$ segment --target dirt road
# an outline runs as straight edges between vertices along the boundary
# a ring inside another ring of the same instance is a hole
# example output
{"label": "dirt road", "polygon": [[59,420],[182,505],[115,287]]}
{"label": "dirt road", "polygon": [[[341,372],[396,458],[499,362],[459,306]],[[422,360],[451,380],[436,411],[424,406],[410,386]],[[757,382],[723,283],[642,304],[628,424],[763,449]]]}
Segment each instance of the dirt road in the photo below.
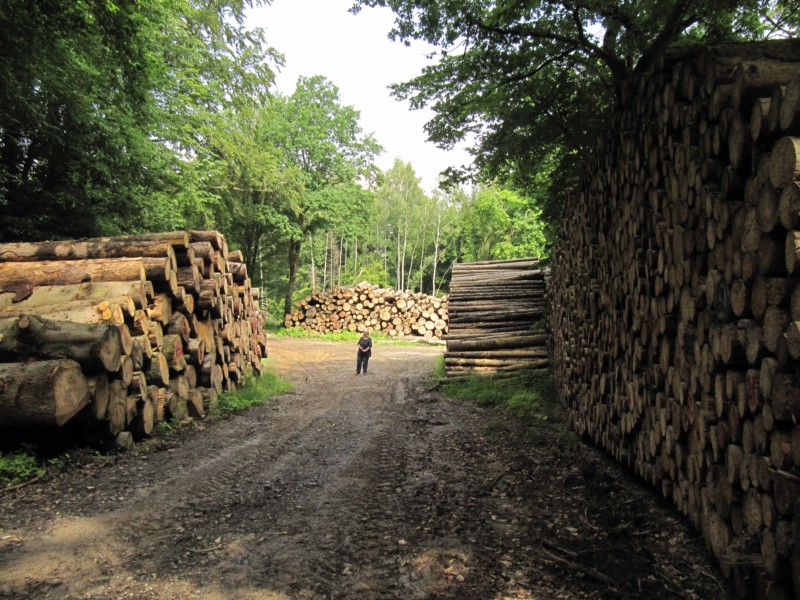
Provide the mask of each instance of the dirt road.
{"label": "dirt road", "polygon": [[368,376],[353,376],[355,352],[349,345],[281,339],[270,342],[270,363],[295,383],[295,392],[229,419],[208,422],[145,445],[133,454],[87,461],[55,478],[0,496],[0,598],[116,599],[374,599],[727,598],[730,594],[697,537],[669,507],[596,450],[559,431],[524,436],[495,413],[441,397],[433,387],[433,362],[440,348],[377,345]]}

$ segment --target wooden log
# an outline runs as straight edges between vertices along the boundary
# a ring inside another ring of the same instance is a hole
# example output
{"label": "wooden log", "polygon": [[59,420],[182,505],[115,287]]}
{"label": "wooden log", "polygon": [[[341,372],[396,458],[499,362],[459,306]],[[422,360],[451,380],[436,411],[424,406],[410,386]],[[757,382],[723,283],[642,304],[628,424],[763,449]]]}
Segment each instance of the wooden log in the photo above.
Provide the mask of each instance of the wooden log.
{"label": "wooden log", "polygon": [[98,373],[104,370],[112,372],[120,369],[122,352],[122,335],[120,329],[112,325],[84,324],[50,320],[37,315],[27,315],[19,317],[0,319],[0,360],[10,362],[27,360],[31,358],[44,359],[54,359],[65,358],[77,361],[85,373]]}
{"label": "wooden log", "polygon": [[189,416],[194,419],[201,419],[205,418],[204,395],[199,389],[189,389],[187,401],[187,407]]}
{"label": "wooden log", "polygon": [[[76,301],[66,304],[37,306],[39,307],[26,307],[24,301],[0,308],[0,318],[5,318],[19,316],[27,314],[34,315],[40,315],[52,320],[68,321],[76,323],[91,324],[121,324],[125,322],[126,309],[119,305],[103,301],[95,303]],[[133,305],[131,301],[130,305],[131,309]]]}
{"label": "wooden log", "polygon": [[65,360],[48,360],[25,363],[0,363],[0,423],[4,426],[61,426],[68,421],[89,403],[91,398],[87,381],[77,361]]}
{"label": "wooden log", "polygon": [[170,370],[179,372],[185,370],[186,366],[186,361],[184,355],[183,343],[180,335],[174,334],[168,334],[163,336],[163,342],[161,348],[161,352],[166,359],[169,366]]}
{"label": "wooden log", "polygon": [[76,284],[87,281],[96,282],[139,281],[144,285],[145,277],[143,258],[120,258],[111,259],[9,263],[0,263],[0,291],[13,292],[15,296],[14,301],[19,301],[30,296],[36,286]]}
{"label": "wooden log", "polygon": [[110,397],[108,411],[108,422],[107,426],[108,430],[111,435],[117,435],[123,431],[127,425],[127,416],[128,412],[127,405],[127,397],[126,388],[120,380],[113,380],[110,385]]}
{"label": "wooden log", "polygon": [[781,189],[790,183],[795,180],[800,180],[800,137],[787,137],[782,138],[777,141],[772,150],[770,161],[770,181],[776,188]]}
{"label": "wooden log", "polygon": [[148,239],[144,236],[123,236],[60,241],[10,243],[0,244],[0,262],[31,262],[73,260],[131,258],[149,257],[166,258],[175,263],[175,255],[173,241],[186,239],[180,234],[176,234],[174,239]]}
{"label": "wooden log", "polygon": [[150,359],[149,364],[145,364],[144,372],[148,383],[160,386],[169,386],[169,364],[166,357],[160,352],[153,352]]}
{"label": "wooden log", "polygon": [[156,421],[155,416],[155,409],[151,396],[147,394],[137,401],[136,413],[132,421],[131,426],[132,430],[137,433],[140,437],[144,437],[149,436],[152,432]]}
{"label": "wooden log", "polygon": [[107,420],[108,416],[108,409],[110,401],[110,381],[106,373],[102,373],[87,378],[87,382],[91,396],[91,413],[94,419],[98,421]]}
{"label": "wooden log", "polygon": [[[132,300],[135,307],[140,309],[146,307],[148,302],[148,291],[141,281],[123,282],[89,282],[66,285],[51,285],[34,287],[30,296],[17,304],[32,307],[47,305],[61,305],[79,301],[106,301],[127,307]],[[0,307],[11,306],[14,293],[0,293]]]}
{"label": "wooden log", "polygon": [[148,308],[147,313],[149,318],[165,325],[169,324],[172,317],[172,299],[166,294],[156,294],[151,305]]}
{"label": "wooden log", "polygon": [[482,350],[502,348],[517,348],[530,347],[542,345],[548,340],[546,334],[535,334],[533,335],[508,335],[488,336],[467,340],[454,340],[448,341],[448,348],[455,351],[478,350]]}

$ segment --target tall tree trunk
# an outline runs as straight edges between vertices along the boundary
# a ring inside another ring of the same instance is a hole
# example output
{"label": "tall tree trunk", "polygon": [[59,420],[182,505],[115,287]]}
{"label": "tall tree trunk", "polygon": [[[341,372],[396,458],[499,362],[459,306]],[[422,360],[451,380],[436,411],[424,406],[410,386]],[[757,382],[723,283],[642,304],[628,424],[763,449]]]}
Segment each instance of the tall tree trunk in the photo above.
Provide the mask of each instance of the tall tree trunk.
{"label": "tall tree trunk", "polygon": [[327,285],[328,279],[327,280],[328,272],[328,235],[327,232],[325,238],[324,251],[323,274],[322,286],[320,287],[323,291],[327,289]]}
{"label": "tall tree trunk", "polygon": [[338,281],[336,285],[341,286],[343,266],[346,271],[347,249],[347,245],[343,235],[340,239],[340,253],[339,266]]}
{"label": "tall tree trunk", "polygon": [[358,272],[358,239],[356,236],[354,243],[354,278],[357,276]]}
{"label": "tall tree trunk", "polygon": [[284,308],[284,315],[290,315],[292,311],[292,305],[293,295],[296,284],[296,277],[301,247],[301,239],[291,239],[289,243],[288,261],[289,267],[289,276]]}
{"label": "tall tree trunk", "polygon": [[309,233],[309,244],[311,259],[311,288],[313,294],[316,290],[316,276],[314,254],[313,237]]}

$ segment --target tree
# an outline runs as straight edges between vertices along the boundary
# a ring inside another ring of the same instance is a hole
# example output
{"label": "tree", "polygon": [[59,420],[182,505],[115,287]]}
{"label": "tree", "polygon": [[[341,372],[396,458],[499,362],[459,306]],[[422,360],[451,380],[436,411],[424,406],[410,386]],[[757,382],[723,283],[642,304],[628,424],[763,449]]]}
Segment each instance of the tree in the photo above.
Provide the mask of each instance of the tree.
{"label": "tree", "polygon": [[394,259],[394,288],[402,290],[409,288],[417,249],[424,246],[428,222],[425,218],[426,197],[411,163],[396,159],[393,165],[384,175],[383,182],[376,192],[376,197],[382,234],[386,241],[384,245],[388,264],[389,254],[388,250],[391,243]]}
{"label": "tree", "polygon": [[358,123],[360,114],[354,107],[340,105],[338,88],[322,76],[299,78],[295,91],[291,96],[276,96],[266,107],[261,124],[264,143],[270,144],[277,149],[282,169],[298,168],[305,190],[289,208],[286,214],[292,225],[287,238],[288,279],[284,305],[285,315],[291,312],[293,297],[297,282],[297,270],[304,241],[319,230],[325,230],[333,214],[345,219],[360,211],[359,205],[348,201],[354,195],[346,193],[331,193],[333,187],[350,185],[358,181],[373,181],[377,171],[373,161],[381,148],[372,135],[364,135]]}
{"label": "tree", "polygon": [[281,59],[265,43],[262,32],[244,30],[244,8],[251,0],[208,1],[112,0],[97,2],[7,0],[0,11],[0,202],[0,240],[90,235],[148,228],[154,221],[162,226],[166,217],[160,202],[178,197],[186,176],[197,175],[190,160],[203,140],[200,134],[220,111],[231,105],[246,104],[263,97],[273,79],[272,65]]}
{"label": "tree", "polygon": [[[205,165],[206,188],[218,198],[212,205],[216,216],[216,225],[228,233],[232,244],[242,250],[245,262],[250,265],[258,265],[264,252],[276,242],[270,237],[282,238],[292,234],[295,230],[286,215],[304,193],[300,170],[295,167],[284,168],[280,163],[280,155],[276,149],[264,143],[258,125],[261,109],[247,109],[227,111],[222,120],[225,125],[209,129],[202,154],[195,159]],[[254,272],[256,283],[261,284],[260,277]]]}
{"label": "tree", "polygon": [[461,257],[465,262],[498,259],[506,259],[528,257],[546,258],[547,237],[545,233],[545,225],[541,217],[541,210],[532,199],[523,196],[513,191],[496,187],[485,187],[474,191],[472,196],[461,209]]}
{"label": "tree", "polygon": [[[578,150],[587,147],[611,103],[615,85],[636,73],[645,71],[667,47],[683,40],[713,42],[764,37],[777,32],[796,33],[800,14],[797,3],[791,0],[646,0],[635,2],[613,0],[356,0],[355,13],[363,7],[391,7],[397,18],[389,37],[408,43],[420,39],[437,47],[439,60],[413,79],[393,86],[396,97],[410,100],[412,107],[430,106],[436,114],[426,127],[430,139],[446,148],[470,135],[475,137],[475,167],[484,180],[513,177],[535,171],[539,162],[554,154],[562,165],[553,173],[571,176],[570,165]],[[453,182],[468,175],[451,170]]]}

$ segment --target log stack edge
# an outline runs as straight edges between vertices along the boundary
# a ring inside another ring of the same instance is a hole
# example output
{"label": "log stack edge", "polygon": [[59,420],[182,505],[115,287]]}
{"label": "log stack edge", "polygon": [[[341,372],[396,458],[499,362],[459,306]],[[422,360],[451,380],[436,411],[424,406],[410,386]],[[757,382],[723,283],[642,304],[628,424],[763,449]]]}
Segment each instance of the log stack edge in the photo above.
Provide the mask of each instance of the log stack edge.
{"label": "log stack edge", "polygon": [[780,42],[675,50],[650,72],[621,88],[611,130],[598,139],[595,154],[578,183],[566,192],[559,244],[554,254],[549,295],[553,371],[573,425],[671,499],[701,533],[726,574],[734,578],[742,593],[769,589],[770,598],[800,597],[800,529],[797,500],[800,495],[800,132],[800,41],[784,40]]}
{"label": "log stack edge", "polygon": [[546,369],[549,364],[546,342],[547,338],[543,325],[546,312],[546,280],[549,276],[549,269],[542,268],[538,258],[481,261],[470,263],[457,263],[453,267],[449,298],[449,331],[445,337],[447,348],[444,356],[446,375],[449,379],[468,377],[472,375],[510,374],[522,371]]}
{"label": "log stack edge", "polygon": [[168,419],[202,418],[222,391],[235,389],[249,372],[260,373],[266,353],[265,313],[259,309],[259,289],[252,287],[240,252],[229,252],[224,235],[216,231],[173,232],[53,242],[0,244],[0,426],[60,426],[73,419],[96,422],[111,435],[127,431],[139,437],[149,435],[156,423]]}

